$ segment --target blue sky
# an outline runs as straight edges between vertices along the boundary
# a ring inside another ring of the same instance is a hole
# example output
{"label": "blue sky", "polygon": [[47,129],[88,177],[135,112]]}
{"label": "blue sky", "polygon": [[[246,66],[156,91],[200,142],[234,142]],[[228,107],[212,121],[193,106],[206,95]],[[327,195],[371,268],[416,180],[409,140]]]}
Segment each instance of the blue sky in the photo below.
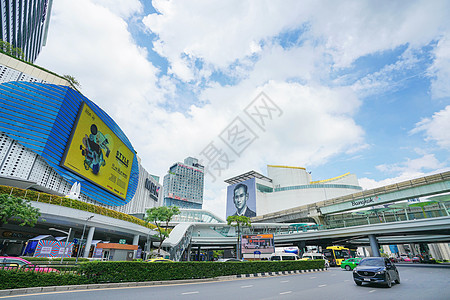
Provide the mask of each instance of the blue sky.
{"label": "blue sky", "polygon": [[[305,167],[312,173],[313,180],[322,180],[350,172],[356,174],[362,186],[367,189],[430,174],[449,170],[450,128],[450,5],[447,1],[376,1],[320,1],[154,1],[63,0],[54,2],[47,44],[36,63],[60,74],[69,74],[81,81],[83,94],[97,103],[114,118],[129,137],[148,171],[162,177],[172,163],[193,156],[206,160],[202,152],[211,142],[233,161],[219,172],[213,170],[205,182],[205,208],[224,216],[226,197],[225,179],[253,169],[266,175],[266,164],[273,164]],[[248,126],[257,138],[237,156],[220,137],[237,116]],[[263,91],[282,113],[267,119],[263,129],[257,126],[245,113],[245,108]]]}

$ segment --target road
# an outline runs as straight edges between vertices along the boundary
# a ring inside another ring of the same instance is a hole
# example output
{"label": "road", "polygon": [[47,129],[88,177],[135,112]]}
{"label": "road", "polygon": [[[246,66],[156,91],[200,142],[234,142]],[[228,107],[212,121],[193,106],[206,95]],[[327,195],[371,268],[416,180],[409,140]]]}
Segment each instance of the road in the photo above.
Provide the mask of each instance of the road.
{"label": "road", "polygon": [[397,299],[419,300],[428,299],[450,299],[450,268],[443,268],[416,266],[406,266],[398,265],[402,284],[394,284],[391,289],[373,285],[356,286],[353,281],[352,272],[345,271],[337,268],[333,268],[323,272],[308,273],[282,276],[233,280],[203,283],[179,284],[174,284],[162,286],[115,288],[102,289],[98,290],[62,292],[28,295],[0,297],[0,299],[62,299],[66,300],[93,299],[99,300],[151,299],[211,299],[215,300],[226,299],[311,299]]}

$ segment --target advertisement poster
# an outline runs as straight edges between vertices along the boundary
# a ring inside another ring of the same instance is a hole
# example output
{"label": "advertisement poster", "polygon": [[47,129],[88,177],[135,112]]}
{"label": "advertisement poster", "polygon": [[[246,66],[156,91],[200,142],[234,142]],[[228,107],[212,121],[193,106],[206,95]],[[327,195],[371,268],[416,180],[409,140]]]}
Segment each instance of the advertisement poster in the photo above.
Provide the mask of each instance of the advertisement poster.
{"label": "advertisement poster", "polygon": [[274,241],[273,234],[261,234],[257,235],[242,235],[241,244],[242,253],[249,253],[254,254],[256,250],[259,251],[259,254],[267,253],[270,254],[275,252]]}
{"label": "advertisement poster", "polygon": [[227,205],[226,216],[238,215],[242,215],[251,218],[256,216],[256,182],[254,177],[236,184],[231,185],[227,187]]}
{"label": "advertisement poster", "polygon": [[86,103],[83,103],[78,115],[77,123],[75,124],[70,141],[66,147],[66,152],[60,165],[101,187],[115,195],[125,199],[126,197],[134,154],[112,131],[94,112]]}
{"label": "advertisement poster", "polygon": [[36,248],[34,255],[34,257],[59,257],[63,256],[64,250],[64,245],[66,248],[64,257],[71,257],[72,249],[73,245],[72,241],[67,243],[62,241],[60,241],[40,240]]}

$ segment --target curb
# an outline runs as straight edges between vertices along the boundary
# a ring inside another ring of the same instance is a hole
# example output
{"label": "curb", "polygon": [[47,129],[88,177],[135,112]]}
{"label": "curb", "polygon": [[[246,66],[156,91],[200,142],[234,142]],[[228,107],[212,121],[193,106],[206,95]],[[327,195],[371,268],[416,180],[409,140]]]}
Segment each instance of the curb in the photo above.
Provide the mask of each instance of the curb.
{"label": "curb", "polygon": [[110,288],[133,287],[140,287],[160,285],[177,284],[200,282],[207,282],[249,278],[256,277],[266,277],[284,275],[308,273],[326,271],[326,269],[312,269],[308,270],[283,271],[275,272],[269,272],[250,274],[244,274],[224,276],[216,277],[212,278],[194,279],[175,280],[163,281],[132,282],[94,284],[60,286],[36,287],[24,288],[0,290],[0,297],[7,296],[53,292],[84,290],[88,290]]}

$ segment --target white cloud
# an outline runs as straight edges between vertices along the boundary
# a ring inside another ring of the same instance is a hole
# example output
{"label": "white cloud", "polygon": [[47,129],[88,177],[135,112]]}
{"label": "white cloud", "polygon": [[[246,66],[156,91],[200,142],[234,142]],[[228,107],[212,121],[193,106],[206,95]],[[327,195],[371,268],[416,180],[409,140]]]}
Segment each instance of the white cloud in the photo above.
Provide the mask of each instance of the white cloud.
{"label": "white cloud", "polygon": [[449,86],[450,78],[450,38],[446,36],[440,40],[434,50],[434,59],[433,64],[429,67],[429,72],[432,77],[431,91],[434,98],[446,98],[450,97],[450,84]]}
{"label": "white cloud", "polygon": [[444,109],[436,113],[430,118],[426,118],[416,124],[416,127],[410,132],[413,134],[421,132],[425,133],[427,141],[435,141],[439,147],[450,150],[450,106],[448,106]]}
{"label": "white cloud", "polygon": [[[142,159],[143,166],[151,173],[163,176],[172,162],[183,160],[187,156],[195,156],[227,126],[260,91],[266,92],[283,110],[283,115],[269,124],[266,132],[256,131],[259,137],[216,183],[207,183],[205,194],[205,207],[223,216],[225,209],[224,179],[252,169],[265,173],[265,164],[283,164],[310,167],[320,166],[341,153],[354,154],[367,148],[364,131],[354,120],[362,103],[356,88],[335,86],[339,79],[331,82],[329,77],[336,67],[348,66],[362,56],[406,45],[411,49],[421,48],[435,39],[439,40],[442,32],[448,29],[448,3],[444,1],[389,2],[353,1],[344,2],[286,1],[153,1],[158,13],[147,16],[142,22],[157,36],[153,49],[169,62],[168,74],[164,73],[149,62],[146,49],[140,48],[132,38],[126,20],[134,19],[143,12],[139,1],[62,0],[54,1],[48,41],[36,63],[60,74],[71,74],[81,82],[85,96],[97,103],[112,116],[127,135]],[[448,108],[417,124],[413,133],[423,131],[442,147],[449,147],[448,126],[450,113]],[[387,77],[400,70],[407,70],[416,63],[412,50],[398,61],[359,81],[362,90],[375,90],[386,87]],[[445,95],[448,78],[448,40],[441,40],[436,46],[434,63],[429,73],[435,76],[432,88],[434,95]],[[410,176],[443,166],[430,154],[398,164],[379,166],[379,170],[400,173],[404,176]],[[179,80],[190,83],[185,87],[197,97],[187,111],[169,111],[165,106],[168,101],[185,97],[178,87]],[[284,48],[274,37],[300,27],[298,41]],[[218,69],[234,82],[227,85],[211,81],[210,75]]]}
{"label": "white cloud", "polygon": [[142,11],[142,5],[140,1],[138,0],[129,0],[125,1],[119,0],[93,0],[93,3],[95,3],[101,6],[106,7],[121,18],[128,18],[137,13],[141,13]]}

